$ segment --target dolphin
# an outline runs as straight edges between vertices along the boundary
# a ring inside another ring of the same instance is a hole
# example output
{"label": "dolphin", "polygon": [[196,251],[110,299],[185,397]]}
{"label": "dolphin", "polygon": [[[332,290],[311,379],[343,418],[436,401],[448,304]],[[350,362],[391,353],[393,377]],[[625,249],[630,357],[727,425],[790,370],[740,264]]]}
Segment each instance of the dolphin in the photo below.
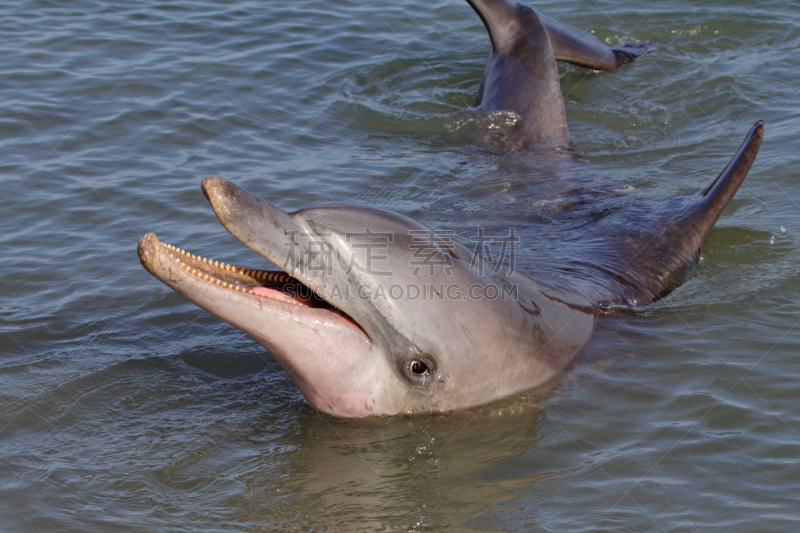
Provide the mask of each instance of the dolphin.
{"label": "dolphin", "polygon": [[[522,269],[504,269],[445,234],[398,213],[354,203],[321,203],[290,213],[219,177],[204,179],[201,189],[222,225],[241,242],[281,269],[240,268],[202,257],[162,242],[150,232],[139,241],[138,258],[149,272],[190,301],[253,337],[274,356],[311,406],[336,416],[356,417],[449,411],[487,403],[546,383],[589,341],[598,317],[625,305],[650,303],[672,291],[695,260],[709,232],[745,178],[757,154],[763,135],[763,122],[755,124],[730,162],[708,187],[687,197],[645,201],[622,199],[608,186],[569,203],[564,215],[577,256],[568,258],[545,254]],[[560,59],[596,69],[617,69],[653,47],[649,44],[612,48],[594,37],[531,8],[504,0],[467,0],[485,23],[493,48],[478,95],[477,106],[485,112],[511,112],[521,118],[507,139],[508,149],[519,152],[526,167],[544,161],[584,179],[586,165],[569,155],[569,136],[555,62]],[[546,237],[547,224],[535,226],[516,210],[522,229]],[[534,182],[522,183],[537,194]],[[523,210],[534,204],[521,201]]]}
{"label": "dolphin", "polygon": [[613,48],[592,35],[550,17],[527,6],[506,0],[467,0],[480,17],[489,33],[492,49],[474,105],[487,112],[497,111],[514,112],[522,118],[521,126],[515,136],[517,142],[523,146],[568,139],[566,113],[560,86],[556,60],[562,60],[581,66],[601,70],[612,70],[657,47],[657,43],[641,43]]}

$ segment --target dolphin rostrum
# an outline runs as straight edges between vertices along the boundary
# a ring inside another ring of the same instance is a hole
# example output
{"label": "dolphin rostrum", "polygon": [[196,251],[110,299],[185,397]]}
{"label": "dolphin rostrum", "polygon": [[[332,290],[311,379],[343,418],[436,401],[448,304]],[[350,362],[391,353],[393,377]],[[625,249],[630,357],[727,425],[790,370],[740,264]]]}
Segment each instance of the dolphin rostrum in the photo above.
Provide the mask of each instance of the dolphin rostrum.
{"label": "dolphin rostrum", "polygon": [[[312,406],[334,415],[355,417],[452,410],[482,404],[543,384],[562,368],[591,337],[597,315],[626,304],[643,304],[662,297],[675,287],[682,272],[695,261],[704,240],[751,168],[763,135],[763,123],[758,121],[724,171],[704,190],[688,197],[636,203],[613,200],[615,209],[591,211],[591,202],[578,201],[568,210],[578,256],[555,263],[547,257],[524,270],[502,269],[442,233],[402,215],[374,207],[344,203],[322,203],[289,213],[220,178],[206,178],[201,189],[227,231],[283,270],[241,269],[194,255],[146,234],[139,242],[138,255],[146,270],[190,301],[255,338],[275,357]],[[486,25],[493,48],[476,103],[484,112],[511,112],[520,118],[505,142],[522,153],[541,161],[561,160],[568,147],[568,133],[555,60],[562,60],[597,69],[614,69],[653,47],[649,43],[613,49],[594,37],[527,7],[505,0],[468,0]],[[585,168],[581,161],[568,159],[567,166]]]}

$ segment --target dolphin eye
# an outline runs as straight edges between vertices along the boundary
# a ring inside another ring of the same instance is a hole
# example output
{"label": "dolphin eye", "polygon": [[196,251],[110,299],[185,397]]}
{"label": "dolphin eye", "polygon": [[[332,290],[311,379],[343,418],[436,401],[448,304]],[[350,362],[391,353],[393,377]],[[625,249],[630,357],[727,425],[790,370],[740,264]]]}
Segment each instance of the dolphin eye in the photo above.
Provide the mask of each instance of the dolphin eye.
{"label": "dolphin eye", "polygon": [[428,366],[424,363],[418,360],[412,360],[409,365],[409,368],[412,373],[420,376],[424,376],[429,374]]}

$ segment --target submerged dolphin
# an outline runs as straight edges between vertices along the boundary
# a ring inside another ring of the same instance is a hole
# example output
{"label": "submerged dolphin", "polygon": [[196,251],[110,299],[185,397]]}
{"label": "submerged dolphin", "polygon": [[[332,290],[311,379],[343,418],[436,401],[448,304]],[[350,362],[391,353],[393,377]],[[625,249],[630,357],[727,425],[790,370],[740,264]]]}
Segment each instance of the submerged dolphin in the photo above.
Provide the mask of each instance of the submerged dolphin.
{"label": "submerged dolphin", "polygon": [[[575,201],[573,238],[581,245],[577,256],[555,262],[547,254],[523,273],[499,269],[463,246],[408,217],[373,207],[342,203],[317,204],[290,214],[222,179],[210,177],[202,182],[202,190],[226,230],[284,271],[242,269],[208,260],[160,242],[151,232],[140,239],[138,253],[144,268],[190,301],[252,336],[270,351],[312,405],[328,413],[343,416],[386,415],[451,410],[485,403],[542,384],[563,367],[590,338],[597,315],[629,302],[648,303],[673,289],[681,272],[694,261],[708,233],[744,179],[760,146],[764,125],[758,121],[724,171],[705,190],[689,197],[637,203],[622,203],[601,213],[586,211],[591,202]],[[562,154],[568,134],[555,60],[560,59],[598,69],[611,69],[631,61],[648,46],[613,49],[592,36],[521,5],[504,0],[470,1],[489,31],[493,49],[477,99],[481,110],[511,112],[520,119],[505,141],[540,161],[584,168],[583,163]],[[559,150],[540,149],[541,145],[563,147]]]}

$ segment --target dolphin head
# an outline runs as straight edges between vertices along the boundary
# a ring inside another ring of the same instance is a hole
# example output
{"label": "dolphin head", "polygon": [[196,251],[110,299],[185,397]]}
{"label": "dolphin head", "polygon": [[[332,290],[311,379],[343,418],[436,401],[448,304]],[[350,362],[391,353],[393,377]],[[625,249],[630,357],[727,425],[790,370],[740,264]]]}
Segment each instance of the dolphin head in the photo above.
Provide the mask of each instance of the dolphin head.
{"label": "dolphin head", "polygon": [[543,383],[567,362],[590,336],[595,321],[589,304],[580,297],[545,287],[518,273],[497,274],[495,268],[463,246],[408,217],[373,207],[341,203],[317,204],[289,214],[220,178],[204,179],[202,189],[224,227],[240,241],[282,269],[278,271],[244,269],[208,260],[162,243],[151,233],[139,240],[139,257],[147,270],[190,301],[252,336],[271,352],[313,407],[338,416],[386,415],[449,410],[482,404]]}

